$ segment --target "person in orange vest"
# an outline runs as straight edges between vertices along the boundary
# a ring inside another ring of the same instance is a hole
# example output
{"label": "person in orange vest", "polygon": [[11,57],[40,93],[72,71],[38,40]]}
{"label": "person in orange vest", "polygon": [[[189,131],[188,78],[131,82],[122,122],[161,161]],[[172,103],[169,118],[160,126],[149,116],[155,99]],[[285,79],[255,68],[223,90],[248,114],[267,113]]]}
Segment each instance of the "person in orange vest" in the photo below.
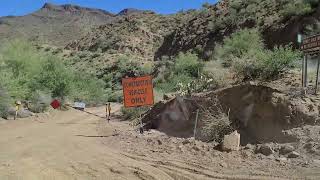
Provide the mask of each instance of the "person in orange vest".
{"label": "person in orange vest", "polygon": [[111,115],[111,103],[106,103],[106,115],[108,122],[109,123]]}

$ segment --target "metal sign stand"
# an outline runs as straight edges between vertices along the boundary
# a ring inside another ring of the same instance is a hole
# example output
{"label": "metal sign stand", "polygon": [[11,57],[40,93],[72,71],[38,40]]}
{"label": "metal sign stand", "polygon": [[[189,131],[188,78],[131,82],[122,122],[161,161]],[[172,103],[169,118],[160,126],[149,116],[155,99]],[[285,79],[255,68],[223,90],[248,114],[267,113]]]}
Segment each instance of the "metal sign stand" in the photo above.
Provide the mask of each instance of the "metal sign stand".
{"label": "metal sign stand", "polygon": [[315,88],[314,94],[317,95],[319,79],[319,75],[320,61],[319,57],[320,49],[320,34],[312,36],[305,38],[302,37],[302,35],[298,34],[298,42],[301,47],[301,50],[304,52],[304,56],[302,64],[302,87],[305,88],[308,86],[308,55],[312,56],[315,55],[317,56],[317,60]]}
{"label": "metal sign stand", "polygon": [[194,141],[196,138],[196,133],[198,121],[199,112],[199,108],[196,112],[196,116],[194,130]]}
{"label": "metal sign stand", "polygon": [[315,95],[317,95],[318,86],[319,78],[319,68],[320,64],[319,60],[320,62],[319,58],[319,54],[317,57],[317,65],[316,80],[315,91]]}
{"label": "metal sign stand", "polygon": [[[307,87],[308,83],[308,58],[306,54],[303,59],[302,68],[302,87],[305,88]],[[319,74],[320,62],[319,55],[317,55],[317,59],[316,74],[315,89],[314,94],[317,95],[318,90],[319,78]]]}
{"label": "metal sign stand", "polygon": [[308,83],[307,80],[308,82],[308,57],[306,54],[304,57],[304,83],[303,87],[307,87]]}
{"label": "metal sign stand", "polygon": [[[140,123],[140,127],[139,128],[140,134],[143,134],[144,132],[142,118],[142,112],[140,112],[140,120],[139,118]],[[140,109],[138,110],[141,110],[141,106],[136,107]]]}
{"label": "metal sign stand", "polygon": [[301,84],[303,88],[304,86],[304,69],[305,65],[304,67],[305,63],[304,64],[305,61],[305,55],[302,61],[302,65],[301,63],[302,69],[301,80]]}

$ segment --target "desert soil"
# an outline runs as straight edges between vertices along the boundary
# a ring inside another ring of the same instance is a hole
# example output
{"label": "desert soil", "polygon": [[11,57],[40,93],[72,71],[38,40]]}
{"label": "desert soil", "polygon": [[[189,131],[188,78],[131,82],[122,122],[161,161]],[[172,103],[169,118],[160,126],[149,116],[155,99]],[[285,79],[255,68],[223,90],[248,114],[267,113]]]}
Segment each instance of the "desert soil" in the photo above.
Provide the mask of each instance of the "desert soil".
{"label": "desert soil", "polygon": [[[201,180],[210,179],[299,179],[303,178],[316,179],[320,178],[320,163],[311,166],[294,160],[278,160],[272,157],[266,157],[262,155],[255,155],[250,147],[244,148],[238,152],[227,153],[214,150],[214,145],[190,140],[169,137],[162,133],[153,130],[141,135],[127,122],[122,122],[114,117],[110,123],[98,116],[104,117],[104,107],[87,109],[96,116],[75,110],[63,111],[53,111],[48,114],[42,114],[34,117],[12,121],[0,121],[0,180],[23,179],[29,180],[46,179],[58,180],[69,179],[141,179],[146,180],[159,179],[168,180],[173,179],[190,180],[197,179]],[[114,104],[112,109],[119,115],[120,105]]]}

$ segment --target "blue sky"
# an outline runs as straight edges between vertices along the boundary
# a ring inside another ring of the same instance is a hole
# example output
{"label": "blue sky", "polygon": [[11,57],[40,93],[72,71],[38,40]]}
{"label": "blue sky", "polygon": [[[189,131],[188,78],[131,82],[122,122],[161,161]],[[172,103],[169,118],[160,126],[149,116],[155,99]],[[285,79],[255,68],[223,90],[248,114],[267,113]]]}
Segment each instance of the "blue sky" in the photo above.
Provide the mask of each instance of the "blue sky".
{"label": "blue sky", "polygon": [[174,13],[182,9],[186,10],[189,9],[196,9],[200,8],[203,3],[207,2],[213,4],[219,0],[0,0],[0,16],[17,15],[24,15],[32,12],[42,7],[45,2],[56,4],[74,4],[82,6],[103,9],[113,13],[117,13],[125,8],[129,8],[146,9],[155,11],[158,13],[167,14]]}

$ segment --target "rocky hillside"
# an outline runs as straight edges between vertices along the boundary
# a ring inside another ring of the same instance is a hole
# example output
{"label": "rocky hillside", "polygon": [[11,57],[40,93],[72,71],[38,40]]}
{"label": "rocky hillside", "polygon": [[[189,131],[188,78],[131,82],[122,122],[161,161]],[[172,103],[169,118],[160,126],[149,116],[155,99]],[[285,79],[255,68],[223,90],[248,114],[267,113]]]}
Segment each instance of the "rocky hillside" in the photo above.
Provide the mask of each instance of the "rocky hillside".
{"label": "rocky hillside", "polygon": [[84,35],[91,30],[92,27],[104,24],[113,20],[115,16],[112,14],[103,10],[80,7],[75,5],[65,5],[59,6],[47,3],[42,7],[42,8],[35,12],[24,16],[9,16],[0,18],[0,42],[6,39],[20,38],[24,38],[30,40],[34,40],[43,43],[60,46],[63,46],[69,42],[78,38]]}
{"label": "rocky hillside", "polygon": [[258,1],[223,0],[215,5],[204,4],[202,9],[189,11],[165,16],[133,9],[128,9],[121,12],[122,18],[94,29],[84,37],[67,45],[67,49],[76,50],[133,56],[140,60],[158,60],[165,56],[174,57],[180,52],[184,52],[191,51],[200,55],[201,59],[211,59],[216,45],[222,42],[225,37],[240,29],[247,28],[258,28],[263,34],[265,43],[270,49],[276,45],[292,43],[296,43],[296,37],[298,33],[311,34],[319,30],[319,18],[318,1],[298,0],[293,1],[287,0],[283,1],[267,0],[262,2]]}
{"label": "rocky hillside", "polygon": [[65,5],[59,6],[46,3],[40,10],[28,15],[19,17],[0,17],[0,40],[22,37],[44,44],[59,46],[67,51],[63,56],[67,58],[78,56],[74,64],[85,66],[90,65],[99,66],[115,60],[124,55],[141,62],[160,60],[163,56],[170,57],[176,56],[180,52],[190,51],[199,54],[202,59],[210,59],[214,54],[214,50],[217,44],[221,43],[224,38],[237,30],[245,28],[257,28],[262,32],[267,46],[271,48],[275,45],[295,42],[297,33],[311,34],[319,31],[319,18],[320,13],[318,0],[266,0],[262,2],[257,0],[246,1],[242,0],[222,0],[215,5],[205,4],[198,10],[191,10],[170,15],[160,15],[153,12],[134,9],[125,9],[117,14],[112,14],[103,10],[86,8],[73,5]]}
{"label": "rocky hillside", "polygon": [[296,43],[296,37],[299,32],[306,34],[318,31],[319,17],[320,13],[318,0],[281,0],[283,1],[269,0],[261,1],[255,0],[251,1],[235,0],[222,0],[216,5],[205,4],[202,9],[193,13],[193,18],[184,24],[166,37],[164,42],[155,54],[155,59],[159,59],[163,56],[174,56],[181,52],[192,51],[200,54],[202,58],[207,59],[211,58],[213,54],[215,46],[223,40],[223,38],[240,29],[247,28],[257,28],[263,33],[265,42],[269,48],[275,45],[292,43]]}
{"label": "rocky hillside", "polygon": [[121,15],[118,19],[106,24],[92,29],[92,31],[80,39],[67,44],[66,49],[80,51],[86,51],[102,53],[133,56],[137,56],[144,60],[153,60],[155,53],[161,45],[165,36],[173,32],[175,28],[185,20],[175,15],[165,16],[156,14],[150,11],[140,11],[129,9],[127,9],[120,12],[118,16]]}

